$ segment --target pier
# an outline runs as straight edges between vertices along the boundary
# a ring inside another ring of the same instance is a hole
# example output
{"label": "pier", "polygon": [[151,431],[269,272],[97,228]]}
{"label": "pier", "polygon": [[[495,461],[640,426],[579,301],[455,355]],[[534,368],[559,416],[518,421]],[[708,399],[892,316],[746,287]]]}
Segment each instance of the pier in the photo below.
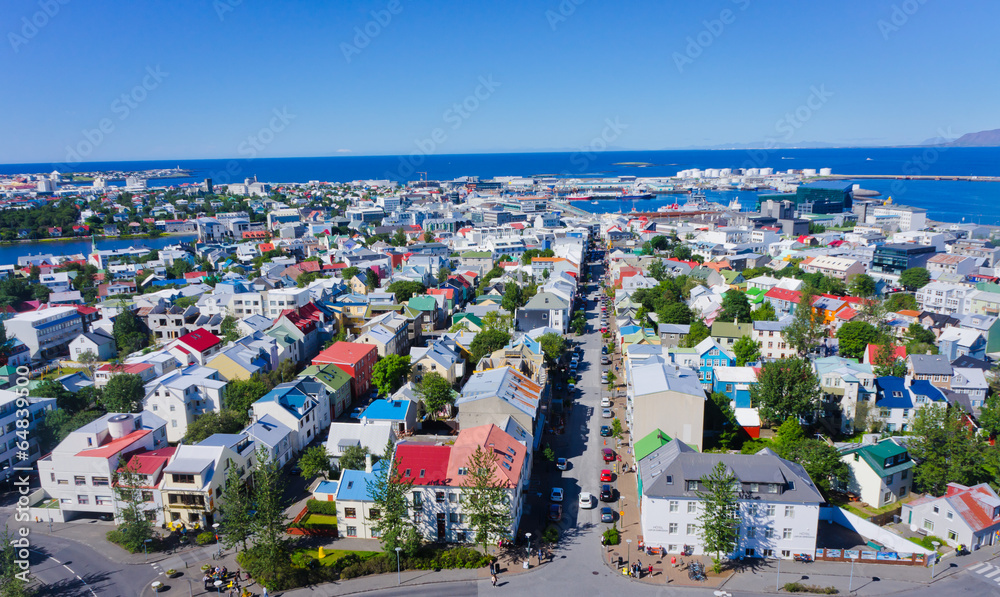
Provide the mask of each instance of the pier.
{"label": "pier", "polygon": [[996,176],[968,176],[946,175],[889,175],[883,174],[853,175],[844,174],[840,175],[835,175],[816,177],[816,180],[837,180],[860,179],[909,180],[922,180],[939,181],[943,180],[954,181],[999,182],[1000,182],[1000,177]]}

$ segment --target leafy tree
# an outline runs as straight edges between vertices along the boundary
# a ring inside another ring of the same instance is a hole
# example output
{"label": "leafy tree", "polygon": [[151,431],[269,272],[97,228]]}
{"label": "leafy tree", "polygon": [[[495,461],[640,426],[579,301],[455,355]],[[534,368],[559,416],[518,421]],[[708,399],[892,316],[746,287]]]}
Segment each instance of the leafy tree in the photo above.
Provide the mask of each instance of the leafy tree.
{"label": "leafy tree", "polygon": [[508,491],[508,483],[502,475],[497,475],[499,464],[495,451],[478,445],[466,462],[467,473],[461,483],[466,500],[465,509],[468,515],[470,525],[475,531],[475,540],[482,546],[485,554],[490,542],[509,537],[512,521],[510,495]]}
{"label": "leafy tree", "polygon": [[885,302],[885,307],[888,312],[897,312],[903,310],[918,310],[919,306],[914,295],[903,293],[894,293],[887,298]]}
{"label": "leafy tree", "polygon": [[849,287],[851,295],[866,298],[874,296],[876,291],[877,286],[875,280],[869,275],[863,273],[854,275],[851,280]]}
{"label": "leafy tree", "polygon": [[89,406],[89,401],[82,400],[80,395],[69,391],[59,382],[52,379],[49,379],[40,381],[39,385],[30,391],[30,395],[34,397],[47,398],[56,398],[56,405],[59,409],[64,410],[69,414],[75,413]]}
{"label": "leafy tree", "polygon": [[346,281],[350,280],[359,274],[361,270],[358,268],[353,266],[349,266],[351,267],[344,268],[341,272],[342,279]]}
{"label": "leafy tree", "polygon": [[665,265],[661,259],[656,259],[648,266],[648,273],[650,276],[658,281],[663,281],[667,276],[667,270]]}
{"label": "leafy tree", "polygon": [[692,254],[690,247],[686,245],[681,244],[674,247],[672,252],[672,256],[678,260],[687,261],[691,260]]}
{"label": "leafy tree", "polygon": [[226,409],[234,412],[241,417],[241,421],[245,424],[250,421],[248,413],[252,404],[264,396],[272,387],[264,377],[255,373],[249,380],[232,379],[227,383],[224,395],[224,405]]}
{"label": "leafy tree", "polygon": [[219,532],[220,540],[227,548],[233,548],[239,545],[245,552],[252,534],[253,505],[251,501],[251,491],[241,477],[240,467],[230,466],[227,472],[225,484],[219,500],[219,508],[221,516]]}
{"label": "leafy tree", "polygon": [[538,339],[540,347],[545,358],[550,368],[561,359],[566,349],[564,337],[556,333],[550,332],[540,336]]}
{"label": "leafy tree", "polygon": [[684,347],[693,347],[695,346],[710,335],[710,329],[701,321],[695,321],[691,323],[689,333],[684,339],[682,343]]}
{"label": "leafy tree", "polygon": [[345,447],[338,461],[339,468],[343,470],[365,470],[367,465],[367,457],[370,452],[368,446],[353,445]]}
{"label": "leafy tree", "polygon": [[132,374],[118,374],[111,377],[103,390],[101,398],[101,405],[107,412],[120,413],[140,412],[145,393],[143,381],[140,376]]}
{"label": "leafy tree", "polygon": [[822,322],[822,316],[811,307],[816,292],[809,286],[805,286],[800,296],[800,301],[795,311],[793,321],[784,329],[783,334],[789,346],[793,348],[803,357],[819,345],[819,340],[825,333]]}
{"label": "leafy tree", "polygon": [[798,444],[805,439],[805,434],[803,429],[797,418],[793,417],[789,417],[779,426],[772,444],[775,452],[781,457],[787,459],[791,458]]}
{"label": "leafy tree", "polygon": [[241,335],[237,327],[237,319],[231,315],[227,315],[223,320],[221,324],[221,331],[224,343],[230,343],[240,339]]}
{"label": "leafy tree", "polygon": [[228,434],[238,433],[244,426],[239,413],[228,410],[217,412],[213,411],[204,413],[193,420],[188,426],[184,439],[184,444],[196,444],[217,433]]}
{"label": "leafy tree", "polygon": [[299,459],[298,464],[301,470],[301,476],[309,481],[321,473],[325,479],[328,479],[333,472],[333,467],[331,463],[330,456],[324,443],[307,448]]}
{"label": "leafy tree", "polygon": [[765,300],[759,307],[751,312],[751,321],[776,321],[778,320],[776,312],[772,304]]}
{"label": "leafy tree", "polygon": [[901,377],[905,376],[907,368],[905,361],[894,356],[897,348],[893,342],[888,341],[879,346],[875,353],[873,365],[875,375],[880,377],[887,376]]}
{"label": "leafy tree", "polygon": [[142,488],[145,484],[145,476],[138,473],[138,464],[119,461],[119,465],[112,478],[112,485],[115,498],[116,518],[118,526],[115,532],[120,543],[131,552],[135,552],[142,548],[145,540],[153,537],[153,521],[147,518]]}
{"label": "leafy tree", "polygon": [[278,577],[291,561],[285,534],[288,522],[283,498],[284,480],[278,465],[266,449],[262,447],[254,454],[257,465],[253,473],[253,502],[255,506],[255,513],[251,520],[251,527],[255,542],[254,551],[258,565],[255,576],[261,581],[268,582]]}
{"label": "leafy tree", "polygon": [[22,570],[17,563],[17,549],[14,544],[22,538],[13,533],[5,526],[0,541],[2,545],[0,553],[0,595],[7,597],[28,597],[34,593],[28,589],[28,585],[31,577],[30,570]]}
{"label": "leafy tree", "polygon": [[870,428],[871,410],[869,401],[859,401],[855,403],[852,426],[854,430],[863,433],[867,432]]}
{"label": "leafy tree", "polygon": [[927,269],[922,267],[915,267],[904,270],[900,275],[899,282],[906,289],[910,291],[914,291],[919,289],[926,285],[930,282],[930,275]]}
{"label": "leafy tree", "polygon": [[694,317],[690,308],[684,302],[674,302],[665,304],[662,310],[656,310],[659,323],[687,325],[691,323]]}
{"label": "leafy tree", "polygon": [[908,445],[910,453],[918,463],[914,478],[921,491],[942,496],[949,482],[972,486],[990,477],[984,467],[985,438],[971,430],[964,424],[962,411],[941,405],[929,405],[917,410],[913,423],[911,440]]}
{"label": "leafy tree", "polygon": [[388,285],[387,291],[394,294],[397,303],[405,303],[413,296],[422,294],[426,292],[426,286],[419,282],[414,281],[398,280]]}
{"label": "leafy tree", "polygon": [[407,237],[402,228],[398,228],[392,238],[392,246],[402,247],[407,245]]}
{"label": "leafy tree", "polygon": [[471,354],[471,361],[473,365],[477,363],[484,357],[506,346],[510,339],[510,334],[499,330],[484,330],[479,332],[473,340],[470,346]]}
{"label": "leafy tree", "polygon": [[840,452],[825,442],[815,439],[806,438],[804,431],[796,418],[790,417],[779,428],[773,444],[776,453],[783,458],[801,464],[811,478],[824,493],[828,493],[833,483],[847,480],[850,474],[847,464],[840,460]]}
{"label": "leafy tree", "polygon": [[388,442],[381,459],[385,464],[374,474],[374,478],[368,483],[367,494],[377,508],[379,515],[375,528],[378,532],[380,541],[385,552],[392,553],[397,546],[402,546],[412,526],[408,514],[410,505],[407,497],[413,486],[413,480],[404,480],[397,461],[394,457],[394,447],[392,441]]}
{"label": "leafy tree", "polygon": [[144,348],[147,344],[147,335],[143,329],[141,323],[133,311],[122,302],[121,311],[115,319],[112,330],[119,354],[126,355]]}
{"label": "leafy tree", "polygon": [[697,518],[704,549],[708,553],[715,553],[713,560],[716,572],[721,571],[721,554],[731,554],[735,549],[738,536],[739,518],[736,486],[739,478],[720,460],[708,474],[701,478],[701,484],[705,489],[695,492],[702,504],[702,508]]}
{"label": "leafy tree", "polygon": [[763,364],[757,383],[751,387],[751,398],[754,405],[758,407],[761,415],[769,421],[782,421],[792,417],[802,417],[810,414],[816,409],[820,393],[817,379],[810,362],[801,358],[792,357]]}
{"label": "leafy tree", "polygon": [[484,315],[481,319],[481,327],[483,331],[500,331],[510,335],[513,329],[513,314],[509,313],[505,313],[497,310],[491,310]]}
{"label": "leafy tree", "polygon": [[[93,365],[99,361],[98,357],[92,350],[88,350],[80,354],[76,359],[77,362],[85,366],[91,374],[93,378]],[[4,326],[0,325],[0,329]]]}
{"label": "leafy tree", "polygon": [[705,411],[705,428],[718,432],[717,447],[725,450],[736,449],[740,433],[740,427],[737,422],[730,398],[722,392],[712,392]]}
{"label": "leafy tree", "polygon": [[0,322],[0,355],[7,355],[10,353],[13,343],[8,338],[5,326]]}
{"label": "leafy tree", "polygon": [[390,354],[376,362],[372,370],[372,383],[378,388],[380,395],[390,395],[403,385],[409,375],[411,367],[411,359],[410,355],[402,356],[395,354]]}
{"label": "leafy tree", "polygon": [[436,372],[431,371],[424,375],[422,381],[417,385],[416,392],[423,402],[426,409],[435,418],[436,413],[447,405],[453,403],[454,399],[452,387],[448,380]]}
{"label": "leafy tree", "polygon": [[1000,434],[1000,395],[993,393],[987,397],[977,420],[981,427],[983,429],[989,433],[990,437],[995,437]]}
{"label": "leafy tree", "polygon": [[[937,341],[933,332],[923,327],[920,323],[912,322],[908,327],[905,336],[908,346],[923,344],[933,344]],[[919,351],[910,350],[911,353]]]}
{"label": "leafy tree", "polygon": [[430,243],[434,241],[434,236],[432,232],[428,231],[424,233],[423,237],[423,241],[426,243]]}
{"label": "leafy tree", "polygon": [[504,293],[502,297],[501,304],[502,308],[508,312],[513,313],[526,302],[523,298],[522,288],[515,282],[508,282],[505,286]]}
{"label": "leafy tree", "polygon": [[103,411],[95,409],[71,414],[67,411],[60,408],[51,411],[47,411],[44,417],[38,425],[36,430],[42,454],[49,452],[72,432],[104,415]]}
{"label": "leafy tree", "polygon": [[841,356],[849,358],[861,358],[868,344],[873,343],[878,340],[878,331],[875,326],[863,321],[854,321],[843,324],[836,334],[839,342],[839,352]]}
{"label": "leafy tree", "polygon": [[736,357],[737,366],[745,366],[747,363],[760,361],[761,356],[758,343],[754,341],[748,336],[741,336],[732,347]]}
{"label": "leafy tree", "polygon": [[727,322],[737,320],[743,322],[750,321],[751,308],[745,294],[737,290],[730,289],[723,295],[722,306],[722,310],[716,320]]}

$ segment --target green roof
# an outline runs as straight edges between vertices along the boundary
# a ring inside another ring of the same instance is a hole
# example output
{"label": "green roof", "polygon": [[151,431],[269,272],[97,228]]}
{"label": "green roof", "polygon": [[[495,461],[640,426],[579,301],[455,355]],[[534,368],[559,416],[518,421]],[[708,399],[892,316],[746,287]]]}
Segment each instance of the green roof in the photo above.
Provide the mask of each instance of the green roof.
{"label": "green roof", "polygon": [[719,271],[720,275],[722,275],[725,280],[728,284],[732,284],[736,280],[742,277],[740,273],[732,270],[724,270]]}
{"label": "green roof", "polygon": [[640,461],[657,449],[670,442],[673,439],[658,428],[634,443],[634,453],[636,461]]}
{"label": "green roof", "polygon": [[350,382],[351,376],[334,364],[328,364],[321,366],[313,365],[308,367],[302,372],[302,376],[306,375],[313,376],[330,389],[332,393],[336,393],[339,389]]}
{"label": "green roof", "polygon": [[492,258],[492,253],[488,251],[466,251],[468,252],[461,253],[460,258]]}
{"label": "green roof", "polygon": [[735,324],[731,322],[715,321],[711,328],[711,337],[717,337],[734,338],[744,336],[750,336],[753,328],[752,323],[745,323]]}
{"label": "green roof", "polygon": [[415,296],[410,298],[407,304],[410,307],[422,311],[435,311],[437,308],[437,303],[433,296],[425,295],[421,295],[419,296]]}
{"label": "green roof", "polygon": [[461,312],[454,314],[452,321],[452,325],[456,324],[464,320],[467,320],[479,327],[483,326],[481,318],[473,314]]}
{"label": "green roof", "polygon": [[863,446],[845,451],[845,455],[858,453],[871,468],[883,478],[901,471],[915,467],[915,463],[911,460],[885,467],[885,460],[907,452],[906,448],[898,445],[891,441],[884,440],[876,444]]}

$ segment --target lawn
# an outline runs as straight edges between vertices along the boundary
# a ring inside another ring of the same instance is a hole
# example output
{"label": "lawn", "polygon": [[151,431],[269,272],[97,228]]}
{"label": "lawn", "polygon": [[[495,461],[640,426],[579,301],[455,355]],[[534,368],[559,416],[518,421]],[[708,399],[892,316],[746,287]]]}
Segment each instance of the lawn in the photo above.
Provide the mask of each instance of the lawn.
{"label": "lawn", "polygon": [[367,559],[381,552],[363,551],[339,550],[330,550],[324,549],[324,558],[318,559],[318,549],[302,549],[293,553],[292,557],[293,563],[304,556],[309,556],[315,559],[323,566],[331,566],[343,557],[354,553],[362,559]]}
{"label": "lawn", "polygon": [[315,513],[310,512],[300,522],[303,528],[314,528],[337,527],[337,516]]}

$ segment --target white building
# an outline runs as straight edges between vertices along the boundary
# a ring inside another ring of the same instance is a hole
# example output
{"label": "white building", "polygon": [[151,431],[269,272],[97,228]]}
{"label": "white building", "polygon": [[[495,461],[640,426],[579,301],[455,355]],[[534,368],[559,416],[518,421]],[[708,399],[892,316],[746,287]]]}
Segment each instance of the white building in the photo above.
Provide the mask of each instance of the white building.
{"label": "white building", "polygon": [[175,370],[153,380],[145,386],[146,395],[143,401],[143,410],[151,412],[167,421],[167,431],[168,441],[175,443],[180,441],[186,433],[188,425],[198,417],[208,412],[220,412],[223,404],[223,393],[226,383],[217,370],[192,364],[184,369]]}
{"label": "white building", "polygon": [[282,311],[289,309],[297,310],[310,302],[310,293],[308,288],[286,288],[267,291],[266,304],[267,311],[262,314],[273,319],[278,317]]}
{"label": "white building", "polygon": [[267,415],[293,431],[290,450],[293,454],[298,453],[318,437],[330,424],[331,411],[327,386],[312,378],[308,377],[280,384],[252,405],[254,420],[260,420]]}
{"label": "white building", "polygon": [[[9,390],[0,390],[0,480],[6,480],[15,474],[14,467],[30,468],[40,455],[37,430],[38,421],[44,417],[46,412],[52,412],[56,407],[56,399],[28,397]],[[18,427],[18,421],[27,421],[27,427]],[[26,438],[28,445],[27,451],[21,449]],[[20,460],[19,455],[27,454],[27,460]]]}
{"label": "white building", "polygon": [[968,312],[966,305],[966,297],[976,290],[972,287],[944,282],[930,282],[916,292],[916,298],[921,310],[950,315],[957,314],[964,314]]}
{"label": "white building", "polygon": [[16,337],[28,346],[32,360],[45,360],[67,351],[69,343],[83,331],[83,323],[77,309],[72,307],[53,307],[45,309],[21,313],[3,322],[9,338]]}

